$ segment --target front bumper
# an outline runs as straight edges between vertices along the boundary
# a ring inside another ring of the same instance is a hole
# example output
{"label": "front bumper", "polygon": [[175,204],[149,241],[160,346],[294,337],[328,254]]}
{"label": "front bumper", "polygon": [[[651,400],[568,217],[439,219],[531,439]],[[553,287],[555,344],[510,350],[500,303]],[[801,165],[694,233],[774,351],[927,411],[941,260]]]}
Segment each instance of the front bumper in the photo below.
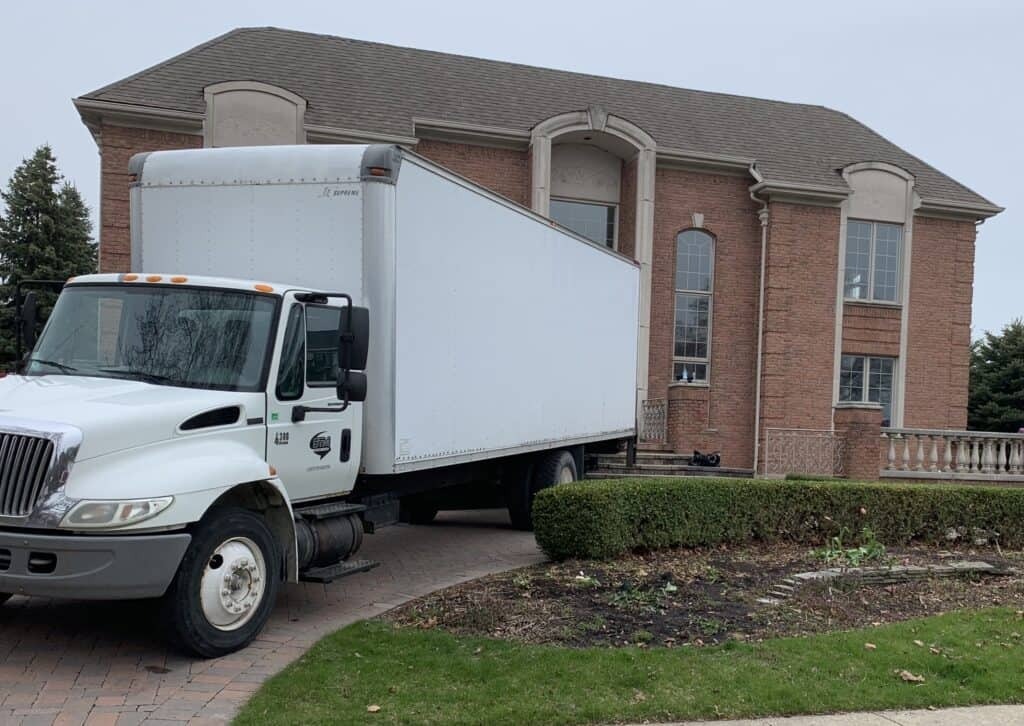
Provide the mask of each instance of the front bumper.
{"label": "front bumper", "polygon": [[0,593],[83,599],[132,599],[158,597],[166,591],[191,540],[191,534],[173,533],[135,536],[70,536],[0,531]]}

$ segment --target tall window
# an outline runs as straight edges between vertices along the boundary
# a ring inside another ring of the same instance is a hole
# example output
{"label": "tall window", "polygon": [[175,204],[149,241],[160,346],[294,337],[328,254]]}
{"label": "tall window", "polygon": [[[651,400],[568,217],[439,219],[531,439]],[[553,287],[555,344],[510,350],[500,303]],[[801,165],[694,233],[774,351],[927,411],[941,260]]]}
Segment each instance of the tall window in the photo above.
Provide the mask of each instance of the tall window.
{"label": "tall window", "polygon": [[683,383],[704,383],[708,381],[708,374],[710,350],[710,319],[713,288],[713,238],[708,233],[698,230],[686,230],[677,236],[675,284],[675,323],[673,361],[673,380]]}
{"label": "tall window", "polygon": [[899,300],[899,278],[902,254],[902,225],[849,219],[847,223],[844,296],[849,299],[895,302]]}
{"label": "tall window", "polygon": [[891,426],[893,386],[896,358],[843,355],[841,359],[839,400],[846,402],[873,402],[882,404],[882,426]]}
{"label": "tall window", "polygon": [[615,248],[616,236],[616,205],[557,199],[550,199],[550,215],[555,221],[580,235],[597,243],[611,248]]}

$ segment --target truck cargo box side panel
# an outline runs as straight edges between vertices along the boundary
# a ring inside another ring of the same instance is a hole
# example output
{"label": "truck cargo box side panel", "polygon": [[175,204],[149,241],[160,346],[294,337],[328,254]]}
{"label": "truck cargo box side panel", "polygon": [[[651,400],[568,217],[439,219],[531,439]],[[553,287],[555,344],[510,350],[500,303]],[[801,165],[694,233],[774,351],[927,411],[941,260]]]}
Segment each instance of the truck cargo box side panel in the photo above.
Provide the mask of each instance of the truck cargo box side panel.
{"label": "truck cargo box side panel", "polygon": [[132,269],[138,271],[219,276],[298,283],[309,288],[348,291],[357,301],[362,299],[362,185],[358,180],[362,148],[290,148],[286,164],[279,149],[272,154],[262,147],[249,148],[188,150],[150,155],[145,162],[135,196],[139,203],[134,211],[142,244],[133,245]]}
{"label": "truck cargo box side panel", "polygon": [[455,461],[487,452],[506,452],[634,430],[639,270],[632,263],[562,232],[532,215],[434,171],[413,156],[402,168],[397,188],[395,428],[396,469],[418,468],[421,463]]}

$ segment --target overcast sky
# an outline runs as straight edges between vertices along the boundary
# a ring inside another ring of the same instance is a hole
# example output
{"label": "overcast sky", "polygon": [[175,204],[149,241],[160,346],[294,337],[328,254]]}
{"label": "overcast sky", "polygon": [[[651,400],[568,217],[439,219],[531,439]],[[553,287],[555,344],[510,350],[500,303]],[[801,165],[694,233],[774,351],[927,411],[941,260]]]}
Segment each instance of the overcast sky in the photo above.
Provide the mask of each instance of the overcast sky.
{"label": "overcast sky", "polygon": [[251,0],[240,2],[176,0],[172,3],[21,0],[4,3],[0,32],[0,76],[4,101],[0,121],[0,179],[5,184],[17,164],[41,143],[51,143],[64,175],[76,184],[95,214],[99,204],[99,162],[95,145],[70,102],[72,98],[165,59],[234,27],[268,25],[685,87],[823,105],[849,113],[904,148],[1007,209],[979,229],[975,271],[974,336],[1024,315],[1024,184],[1021,179],[1024,162],[1024,3],[1017,0],[822,1],[610,2],[409,2],[390,0],[316,2]]}

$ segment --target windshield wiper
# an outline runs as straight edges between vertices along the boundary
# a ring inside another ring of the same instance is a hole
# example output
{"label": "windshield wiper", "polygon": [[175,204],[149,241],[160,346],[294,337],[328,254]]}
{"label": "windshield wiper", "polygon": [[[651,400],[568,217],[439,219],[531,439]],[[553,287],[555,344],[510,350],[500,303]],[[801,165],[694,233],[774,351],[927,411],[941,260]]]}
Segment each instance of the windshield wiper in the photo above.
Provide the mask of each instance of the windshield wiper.
{"label": "windshield wiper", "polygon": [[165,384],[173,381],[172,378],[158,374],[140,370],[135,370],[109,367],[107,368],[97,368],[100,372],[117,374],[120,376],[128,377],[145,382],[156,384]]}
{"label": "windshield wiper", "polygon": [[78,371],[78,369],[69,365],[55,361],[38,358],[29,358],[29,363],[36,363],[53,367],[64,373],[69,373]]}

